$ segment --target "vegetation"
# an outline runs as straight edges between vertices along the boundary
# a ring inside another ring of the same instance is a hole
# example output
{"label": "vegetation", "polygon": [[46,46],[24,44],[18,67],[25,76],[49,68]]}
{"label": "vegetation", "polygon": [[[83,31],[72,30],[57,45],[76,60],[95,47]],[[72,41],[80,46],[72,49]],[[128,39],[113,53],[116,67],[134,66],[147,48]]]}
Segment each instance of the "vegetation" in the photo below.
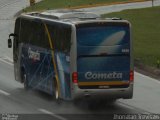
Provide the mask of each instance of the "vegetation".
{"label": "vegetation", "polygon": [[154,7],[150,8],[140,9],[130,10],[126,10],[121,12],[117,12],[109,14],[103,15],[103,17],[118,17],[129,20],[130,21],[132,25],[134,48],[134,53],[135,59],[139,60],[140,61],[146,65],[157,67],[160,60],[160,20],[160,14],[159,16],[160,11],[160,7]]}
{"label": "vegetation", "polygon": [[25,11],[42,10],[50,9],[63,8],[73,7],[85,5],[89,5],[100,4],[104,3],[107,4],[105,3],[120,2],[124,2],[133,1],[131,0],[42,0],[42,1],[38,3],[34,6],[33,7],[29,7],[26,9],[25,10]]}

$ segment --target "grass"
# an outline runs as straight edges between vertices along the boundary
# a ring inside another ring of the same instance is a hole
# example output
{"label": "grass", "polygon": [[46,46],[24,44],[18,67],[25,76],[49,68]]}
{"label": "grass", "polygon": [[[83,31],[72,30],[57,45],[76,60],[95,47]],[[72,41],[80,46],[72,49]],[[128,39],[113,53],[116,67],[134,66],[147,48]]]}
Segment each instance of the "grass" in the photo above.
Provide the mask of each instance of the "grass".
{"label": "grass", "polygon": [[107,3],[118,2],[122,2],[133,1],[131,0],[44,0],[40,2],[35,5],[36,6],[26,8],[25,11],[36,11],[40,10],[53,9],[61,8],[72,7],[86,5],[91,5],[96,4]]}
{"label": "grass", "polygon": [[134,48],[134,53],[135,59],[137,59],[139,60],[146,65],[152,66],[155,67],[157,66],[157,60],[160,60],[160,7],[153,7],[151,8],[140,9],[130,10],[126,10],[121,12],[117,12],[109,14],[103,15],[103,17],[118,17],[126,19],[130,21],[132,25]]}

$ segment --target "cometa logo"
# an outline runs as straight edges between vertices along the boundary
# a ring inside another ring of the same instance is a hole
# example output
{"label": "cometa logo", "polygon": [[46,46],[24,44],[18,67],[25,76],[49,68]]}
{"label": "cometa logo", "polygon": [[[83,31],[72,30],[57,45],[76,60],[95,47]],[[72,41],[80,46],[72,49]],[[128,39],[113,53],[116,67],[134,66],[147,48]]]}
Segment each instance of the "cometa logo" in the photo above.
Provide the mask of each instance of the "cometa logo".
{"label": "cometa logo", "polygon": [[123,75],[124,74],[116,72],[108,73],[98,73],[86,72],[85,74],[85,78],[89,80],[92,79],[98,79],[102,80],[109,79],[122,79]]}
{"label": "cometa logo", "polygon": [[36,52],[31,50],[31,47],[30,49],[29,47],[28,52],[29,59],[31,59],[35,61],[40,61],[40,52],[39,54],[37,50]]}

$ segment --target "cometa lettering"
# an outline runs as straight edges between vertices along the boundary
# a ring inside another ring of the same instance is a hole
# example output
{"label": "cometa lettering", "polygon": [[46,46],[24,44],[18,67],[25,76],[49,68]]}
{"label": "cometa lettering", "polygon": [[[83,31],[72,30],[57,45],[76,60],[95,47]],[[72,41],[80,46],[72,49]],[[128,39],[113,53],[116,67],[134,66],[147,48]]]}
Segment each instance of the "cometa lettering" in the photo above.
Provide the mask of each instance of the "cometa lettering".
{"label": "cometa lettering", "polygon": [[85,78],[89,80],[92,79],[122,79],[123,75],[122,73],[113,72],[111,73],[96,73],[88,72],[86,73],[85,74]]}

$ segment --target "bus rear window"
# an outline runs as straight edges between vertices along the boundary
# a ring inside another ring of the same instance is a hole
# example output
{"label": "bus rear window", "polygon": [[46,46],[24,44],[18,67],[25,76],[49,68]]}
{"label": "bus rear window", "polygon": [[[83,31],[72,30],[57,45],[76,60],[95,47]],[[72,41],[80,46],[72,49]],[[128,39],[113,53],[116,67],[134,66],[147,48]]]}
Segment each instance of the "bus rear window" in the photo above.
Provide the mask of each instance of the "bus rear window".
{"label": "bus rear window", "polygon": [[102,26],[103,25],[99,26],[88,26],[90,27],[85,26],[81,27],[77,27],[77,32],[76,30],[77,36],[78,45],[83,46],[107,46],[120,45],[129,43],[130,39],[129,28],[129,26],[117,25],[106,25]]}

